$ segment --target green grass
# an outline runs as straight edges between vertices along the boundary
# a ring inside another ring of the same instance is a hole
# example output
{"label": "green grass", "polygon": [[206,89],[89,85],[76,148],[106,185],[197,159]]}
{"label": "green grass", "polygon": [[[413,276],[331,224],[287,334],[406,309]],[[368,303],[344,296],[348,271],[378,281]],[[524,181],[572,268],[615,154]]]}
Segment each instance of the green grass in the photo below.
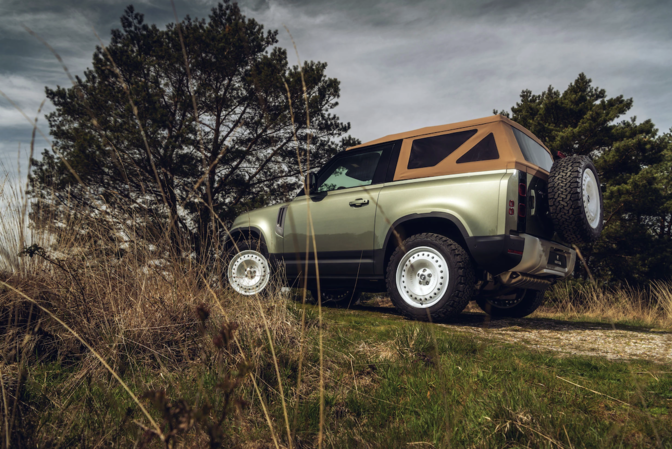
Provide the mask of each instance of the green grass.
{"label": "green grass", "polygon": [[[326,416],[325,447],[656,447],[672,447],[672,376],[670,367],[643,361],[613,362],[597,358],[558,356],[492,340],[479,340],[446,327],[407,321],[397,316],[358,310],[324,309],[324,342],[326,377]],[[88,374],[73,376],[76,370],[53,363],[31,366],[22,398],[34,411],[22,425],[55,446],[94,446],[98,443],[121,447],[147,438],[141,415],[125,392],[107,376]],[[123,376],[139,395],[148,390],[165,389],[173,407],[167,415],[154,406],[151,411],[168,432],[168,422],[197,414],[208,402],[207,419],[217,416],[224,407],[224,397],[218,384],[236,376],[221,367],[221,354],[209,353],[184,365],[168,369],[158,365],[128,366]],[[295,447],[315,447],[319,425],[318,355],[315,306],[307,306],[307,321],[312,330],[308,336],[303,383],[297,404],[295,400],[298,365],[297,346],[276,347],[283,384],[286,391]],[[224,447],[260,442],[262,447],[272,447],[272,439],[258,399],[249,381],[244,381],[233,392],[238,401],[229,403],[222,428]],[[270,355],[254,368],[280,443],[287,445],[283,414],[277,387],[278,383]],[[208,445],[203,425],[176,431],[176,442],[190,446]],[[149,445],[160,446],[156,438]],[[560,377],[583,387],[574,386]]]}

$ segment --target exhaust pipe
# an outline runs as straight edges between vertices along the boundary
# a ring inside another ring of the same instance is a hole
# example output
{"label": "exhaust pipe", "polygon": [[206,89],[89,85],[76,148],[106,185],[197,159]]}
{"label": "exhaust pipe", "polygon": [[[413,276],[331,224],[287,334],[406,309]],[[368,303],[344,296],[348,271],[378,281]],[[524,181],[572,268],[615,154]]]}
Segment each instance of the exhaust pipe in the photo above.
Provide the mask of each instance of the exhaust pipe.
{"label": "exhaust pipe", "polygon": [[552,285],[552,281],[542,278],[535,277],[515,272],[506,272],[499,275],[498,278],[502,285],[509,287],[537,290],[544,290]]}

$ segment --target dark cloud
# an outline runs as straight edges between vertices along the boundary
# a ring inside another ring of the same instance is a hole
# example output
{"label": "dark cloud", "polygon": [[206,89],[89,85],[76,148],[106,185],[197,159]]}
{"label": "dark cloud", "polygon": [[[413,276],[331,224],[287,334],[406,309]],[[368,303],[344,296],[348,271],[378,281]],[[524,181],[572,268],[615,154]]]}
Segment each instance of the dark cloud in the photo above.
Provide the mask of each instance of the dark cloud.
{"label": "dark cloud", "polygon": [[[635,105],[631,113],[640,119],[651,118],[664,132],[672,126],[672,92],[669,88],[672,75],[672,6],[668,1],[578,0],[437,1],[287,0],[280,1],[248,0],[240,3],[244,11],[270,29],[279,29],[280,45],[289,49],[290,59],[295,61],[292,45],[283,25],[290,29],[303,59],[329,62],[328,74],[341,80],[342,98],[336,114],[353,125],[352,134],[365,140],[414,128],[490,115],[493,108],[508,108],[515,103],[522,88],[538,92],[551,85],[562,90],[583,71],[611,95],[633,96]],[[0,89],[15,99],[32,118],[44,95],[44,87],[70,84],[53,55],[21,27],[25,24],[46,39],[62,56],[73,73],[80,75],[89,64],[97,41],[92,28],[106,41],[112,28],[119,28],[119,19],[129,0],[101,0],[95,1],[5,0],[0,8]],[[31,130],[4,100],[0,98],[0,154],[14,161],[18,142],[28,145]],[[133,3],[149,22],[162,26],[174,20],[170,1],[147,0]],[[179,16],[205,17],[216,2],[182,0],[176,3]]]}
{"label": "dark cloud", "polygon": [[[631,113],[641,118],[650,118],[665,131],[672,125],[672,111],[666,106],[672,98],[668,85],[672,66],[670,55],[672,7],[668,2],[639,1],[474,1],[362,2],[347,0],[343,2],[290,0],[283,2],[255,2],[243,3],[255,17],[271,27],[290,26],[303,58],[328,60],[331,74],[342,80],[343,99],[339,114],[353,123],[353,133],[365,139],[401,130],[488,115],[494,109],[508,108],[517,101],[520,90],[528,88],[538,92],[551,85],[562,90],[582,72],[593,78],[594,84],[606,89],[609,95],[623,95],[634,98],[635,106]],[[290,45],[285,33],[280,33],[281,45]]]}
{"label": "dark cloud", "polygon": [[[45,87],[67,86],[71,84],[61,65],[50,50],[23,27],[27,27],[47,42],[62,58],[72,75],[80,75],[90,66],[94,50],[99,43],[96,34],[106,43],[109,39],[111,29],[120,27],[119,20],[130,0],[108,0],[85,2],[78,0],[61,0],[57,2],[49,0],[5,0],[0,7],[0,89],[15,102],[33,120],[45,95]],[[32,128],[22,115],[5,98],[0,98],[0,163],[14,167],[19,146],[26,149],[30,143]],[[170,2],[133,2],[137,10],[145,14],[147,22],[162,26],[175,20]],[[177,8],[183,15],[195,11],[186,7],[186,3],[177,2]],[[212,6],[202,3],[197,15],[204,17]],[[43,114],[38,123],[43,132],[49,134]],[[37,139],[39,153],[49,144],[43,139]],[[43,110],[46,114],[52,110],[51,105],[47,103]]]}

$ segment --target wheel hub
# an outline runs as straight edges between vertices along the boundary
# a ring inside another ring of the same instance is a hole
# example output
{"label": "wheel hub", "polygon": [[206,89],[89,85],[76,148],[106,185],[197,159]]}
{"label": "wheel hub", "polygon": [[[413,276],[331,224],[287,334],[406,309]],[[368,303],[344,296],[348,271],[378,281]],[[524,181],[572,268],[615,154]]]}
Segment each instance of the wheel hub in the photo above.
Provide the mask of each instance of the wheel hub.
{"label": "wheel hub", "polygon": [[266,286],[270,279],[270,271],[268,263],[266,259],[261,253],[251,250],[247,250],[234,255],[229,265],[228,276],[230,284],[235,291],[244,295],[253,295],[262,291]]}
{"label": "wheel hub", "polygon": [[424,268],[417,273],[418,280],[418,284],[421,285],[427,286],[431,283],[432,273],[426,268]]}
{"label": "wheel hub", "polygon": [[444,295],[447,289],[449,280],[448,271],[448,266],[445,259],[436,249],[429,247],[417,247],[408,251],[401,260],[397,269],[396,277],[397,289],[406,303],[417,308],[428,308],[437,303]]}

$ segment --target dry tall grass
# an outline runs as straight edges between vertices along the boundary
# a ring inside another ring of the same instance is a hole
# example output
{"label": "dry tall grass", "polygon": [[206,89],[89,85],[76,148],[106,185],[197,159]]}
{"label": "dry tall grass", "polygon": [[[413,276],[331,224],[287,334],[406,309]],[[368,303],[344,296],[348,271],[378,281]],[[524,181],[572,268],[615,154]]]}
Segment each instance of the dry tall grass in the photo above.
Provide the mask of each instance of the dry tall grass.
{"label": "dry tall grass", "polygon": [[[93,221],[83,220],[76,214],[63,226],[46,230],[28,228],[22,206],[25,196],[20,188],[5,184],[2,189],[0,224],[0,257],[3,263],[0,272],[0,346],[3,387],[7,387],[0,410],[6,433],[17,441],[45,444],[53,435],[46,428],[42,434],[31,413],[20,406],[18,391],[35,363],[55,363],[70,372],[61,388],[73,390],[88,378],[104,379],[108,368],[117,378],[130,375],[136,385],[146,385],[146,390],[152,390],[152,384],[134,376],[150,369],[168,372],[183,372],[194,365],[215,364],[220,373],[236,371],[241,363],[253,367],[253,372],[242,382],[256,384],[270,364],[275,366],[275,351],[268,352],[268,345],[285,348],[298,346],[305,340],[295,306],[287,306],[288,299],[277,287],[273,295],[255,298],[243,297],[232,292],[221,279],[226,262],[222,256],[206,261],[176,252],[168,240],[149,244],[127,237],[137,235],[136,229],[119,227],[119,221],[100,219]],[[263,398],[258,394],[260,408],[249,416],[261,419],[254,425],[268,426],[274,440],[282,428],[264,417]],[[228,327],[235,330],[236,346],[230,346],[222,355],[215,337]],[[71,408],[70,413],[78,413],[77,407]]]}
{"label": "dry tall grass", "polygon": [[[300,347],[305,343],[306,325],[305,309],[298,327],[285,299],[276,295],[243,299],[226,288],[221,276],[224,272],[223,247],[218,236],[204,236],[214,252],[196,260],[188,249],[190,244],[176,245],[169,228],[162,229],[163,238],[157,238],[156,231],[146,240],[147,230],[137,226],[133,210],[106,217],[111,208],[101,203],[96,217],[86,213],[79,216],[75,204],[59,221],[59,225],[35,230],[27,237],[28,197],[20,187],[11,189],[7,196],[3,180],[0,202],[4,207],[0,227],[3,232],[0,242],[0,328],[6,337],[1,345],[3,365],[13,364],[18,378],[15,387],[19,391],[25,362],[56,360],[60,363],[75,361],[88,373],[101,363],[126,389],[143,411],[143,407],[116,373],[156,360],[162,368],[167,363],[179,368],[202,352],[206,318],[225,321],[210,343],[221,350],[221,339],[235,338],[238,353],[234,363],[226,363],[230,369],[241,361],[246,365],[260,366],[265,344],[269,345],[283,406],[288,445],[292,447],[291,432],[275,346]],[[275,445],[279,445],[254,374],[250,374]],[[8,403],[3,385],[3,417],[9,439],[16,413],[8,414]],[[319,373],[320,417],[323,413],[324,372],[320,332],[320,362]],[[27,28],[54,54],[74,85],[74,80],[54,49]],[[149,414],[144,413],[164,442],[170,435],[163,434]],[[89,191],[67,162],[62,160],[84,189]],[[322,418],[317,446],[323,446]],[[197,102],[190,87],[195,114],[198,118]],[[303,354],[302,348],[299,352],[299,380]],[[40,223],[50,223],[50,217],[40,217]],[[34,124],[33,141],[36,131],[49,141]],[[183,51],[189,74],[188,59],[182,42]],[[14,399],[13,411],[19,402],[17,393]],[[304,96],[307,107],[308,99],[304,82]],[[138,116],[129,92],[129,102]],[[38,204],[31,203],[33,210],[40,209]],[[148,208],[143,221],[152,213]],[[158,179],[148,147],[151,164]]]}
{"label": "dry tall grass", "polygon": [[588,319],[606,322],[627,323],[664,328],[672,328],[672,282],[653,281],[650,285],[637,287],[629,286],[604,287],[589,283],[570,282],[558,283],[547,292],[545,303],[533,316],[576,319]]}
{"label": "dry tall grass", "polygon": [[0,271],[5,270],[19,271],[21,268],[21,260],[18,256],[22,243],[26,238],[27,227],[25,225],[25,221],[21,220],[22,210],[22,206],[25,202],[24,192],[18,185],[16,177],[0,163]]}

